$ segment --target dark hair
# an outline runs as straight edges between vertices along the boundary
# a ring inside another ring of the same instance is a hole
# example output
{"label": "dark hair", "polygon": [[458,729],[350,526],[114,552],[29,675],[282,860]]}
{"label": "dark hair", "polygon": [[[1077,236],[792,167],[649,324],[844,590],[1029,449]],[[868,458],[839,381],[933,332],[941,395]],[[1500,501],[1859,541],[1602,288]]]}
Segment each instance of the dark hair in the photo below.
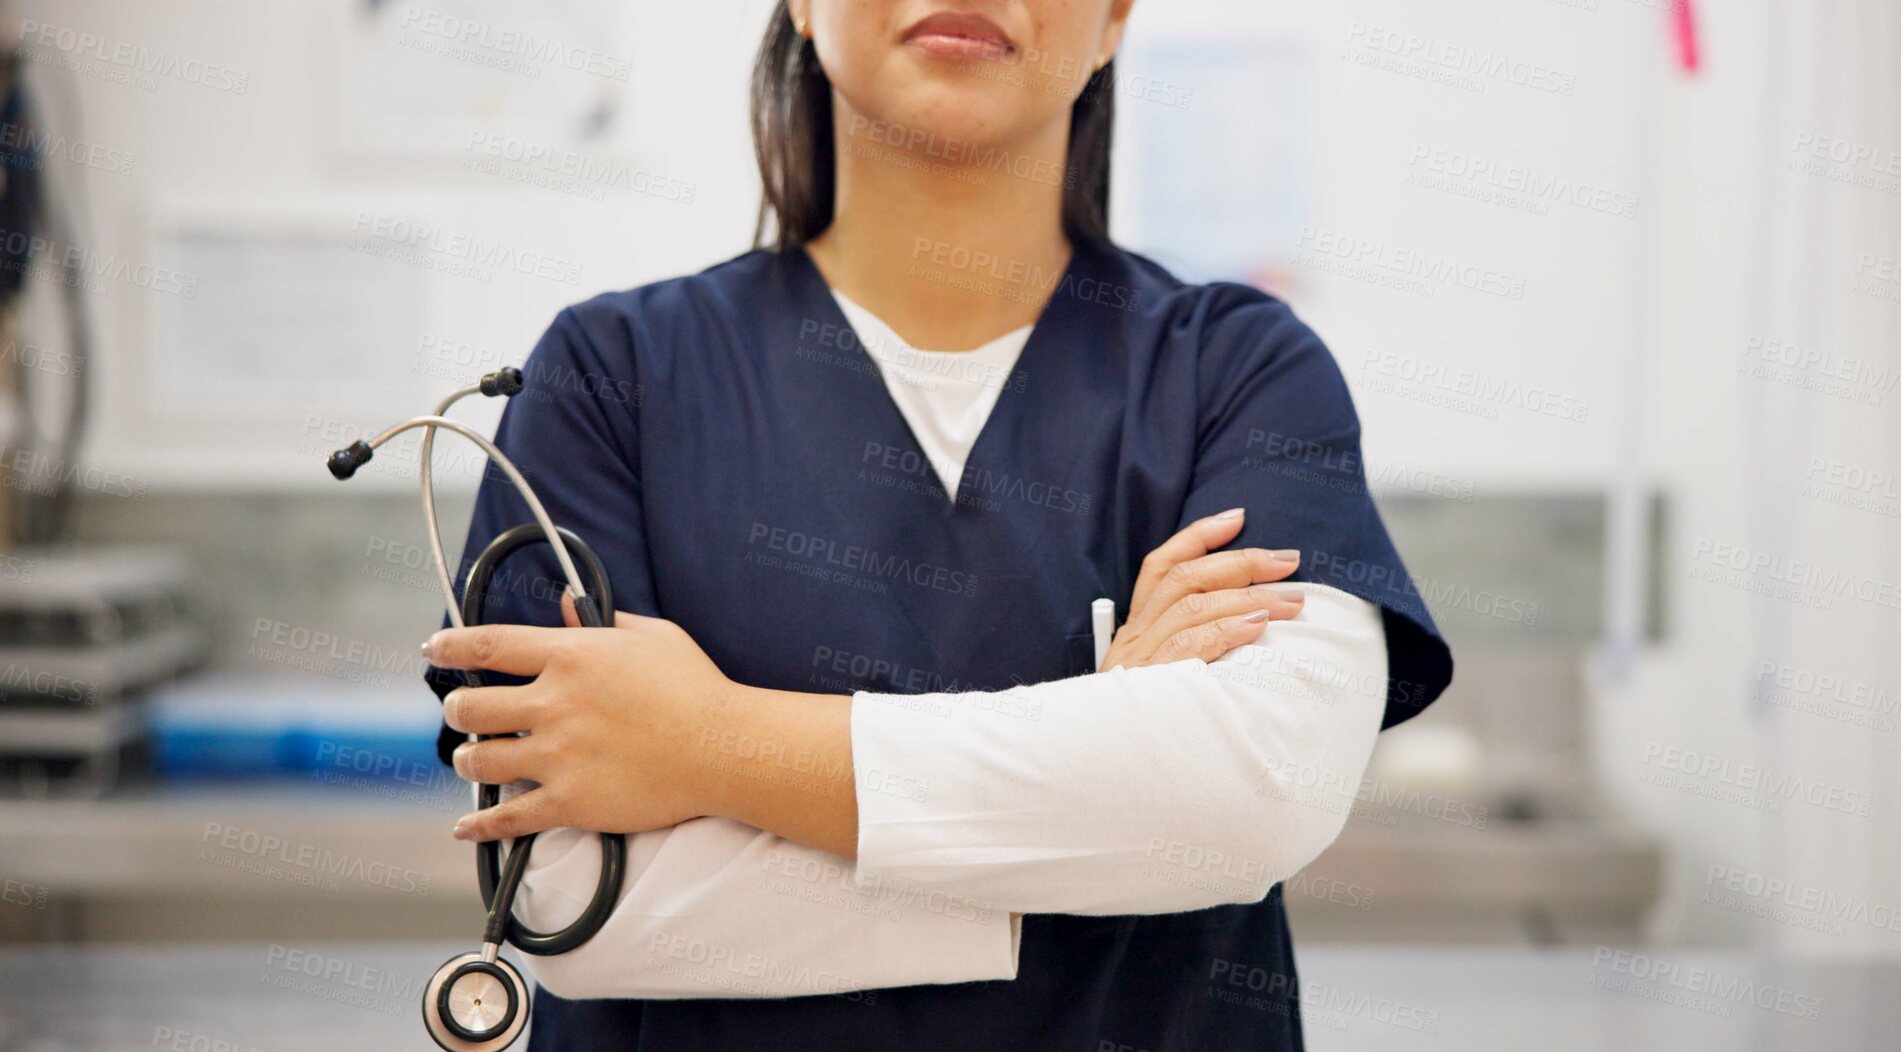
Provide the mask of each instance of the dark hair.
{"label": "dark hair", "polygon": [[[785,1],[780,0],[768,24],[754,67],[751,88],[751,123],[763,194],[755,231],[755,245],[766,246],[768,217],[773,221],[772,246],[781,251],[803,245],[823,232],[834,220],[836,165],[831,88],[812,44],[794,28]],[[1111,140],[1114,114],[1114,61],[1092,75],[1072,109],[1061,218],[1064,232],[1073,243],[1107,240]]]}

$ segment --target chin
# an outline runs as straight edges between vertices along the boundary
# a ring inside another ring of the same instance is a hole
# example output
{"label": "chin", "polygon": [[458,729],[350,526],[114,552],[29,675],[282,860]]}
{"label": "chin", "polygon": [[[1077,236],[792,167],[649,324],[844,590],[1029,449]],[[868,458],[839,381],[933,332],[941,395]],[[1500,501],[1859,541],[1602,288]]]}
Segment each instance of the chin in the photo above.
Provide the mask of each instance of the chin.
{"label": "chin", "polygon": [[880,107],[869,119],[902,127],[914,137],[920,134],[939,140],[953,140],[980,145],[995,144],[1009,140],[1024,116],[1013,111],[1023,103],[1020,90],[969,74],[937,82],[910,85],[906,91],[885,96],[894,101]]}

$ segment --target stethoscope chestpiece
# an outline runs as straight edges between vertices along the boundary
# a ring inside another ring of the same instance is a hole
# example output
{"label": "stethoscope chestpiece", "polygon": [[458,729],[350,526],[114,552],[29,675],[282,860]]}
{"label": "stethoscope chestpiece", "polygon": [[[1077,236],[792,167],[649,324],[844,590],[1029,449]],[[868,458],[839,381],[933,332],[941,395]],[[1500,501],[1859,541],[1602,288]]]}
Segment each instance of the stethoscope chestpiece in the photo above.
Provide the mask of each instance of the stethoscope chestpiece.
{"label": "stethoscope chestpiece", "polygon": [[479,951],[456,956],[443,964],[432,976],[423,993],[422,1011],[427,1031],[441,1048],[454,1052],[498,1052],[512,1044],[524,1030],[529,1014],[529,993],[524,979],[512,965],[499,957],[491,960]]}

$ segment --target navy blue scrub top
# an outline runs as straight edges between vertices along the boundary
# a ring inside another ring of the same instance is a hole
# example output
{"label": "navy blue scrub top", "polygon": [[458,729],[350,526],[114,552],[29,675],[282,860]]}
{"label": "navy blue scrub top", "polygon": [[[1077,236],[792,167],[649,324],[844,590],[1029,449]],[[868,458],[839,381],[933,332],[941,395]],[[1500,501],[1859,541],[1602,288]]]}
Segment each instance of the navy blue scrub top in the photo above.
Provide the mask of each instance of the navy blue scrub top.
{"label": "navy blue scrub top", "polygon": [[[560,313],[525,365],[526,387],[507,407],[496,440],[529,477],[554,520],[588,540],[606,563],[619,609],[675,620],[734,681],[778,690],[838,693],[1001,689],[1092,672],[1089,602],[1106,595],[1125,613],[1142,557],[1189,521],[1237,506],[1250,513],[1234,546],[1301,550],[1300,580],[1333,586],[1381,607],[1390,659],[1386,727],[1416,715],[1452,678],[1452,658],[1387,533],[1365,483],[1356,414],[1339,368],[1319,339],[1279,300],[1237,284],[1183,285],[1155,263],[1105,244],[1082,244],[1053,291],[1047,305],[972,452],[953,504],[808,255],[755,251],[697,275],[597,297]],[[534,1010],[532,1049],[662,1051],[715,1049],[1132,1050],[1300,1048],[1299,1003],[1287,923],[1278,886],[1262,903],[1151,917],[1025,917],[1018,979],[779,1000],[567,1001],[541,991]],[[508,561],[490,589],[485,621],[557,624],[561,578],[545,545]],[[530,514],[510,486],[492,477],[483,482],[464,560]]]}

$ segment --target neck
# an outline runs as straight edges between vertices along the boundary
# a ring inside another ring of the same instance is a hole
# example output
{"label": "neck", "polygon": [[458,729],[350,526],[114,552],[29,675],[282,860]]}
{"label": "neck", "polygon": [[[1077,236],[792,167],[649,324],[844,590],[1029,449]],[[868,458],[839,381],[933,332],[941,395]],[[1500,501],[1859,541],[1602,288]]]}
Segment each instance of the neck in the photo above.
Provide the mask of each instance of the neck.
{"label": "neck", "polygon": [[927,141],[905,149],[882,142],[884,128],[852,115],[847,104],[835,96],[837,176],[834,223],[807,247],[829,284],[882,318],[912,345],[933,350],[968,350],[1037,320],[1072,253],[1061,222],[1068,130],[1067,122],[1054,122],[1031,141],[1008,146],[982,146],[952,141]]}

